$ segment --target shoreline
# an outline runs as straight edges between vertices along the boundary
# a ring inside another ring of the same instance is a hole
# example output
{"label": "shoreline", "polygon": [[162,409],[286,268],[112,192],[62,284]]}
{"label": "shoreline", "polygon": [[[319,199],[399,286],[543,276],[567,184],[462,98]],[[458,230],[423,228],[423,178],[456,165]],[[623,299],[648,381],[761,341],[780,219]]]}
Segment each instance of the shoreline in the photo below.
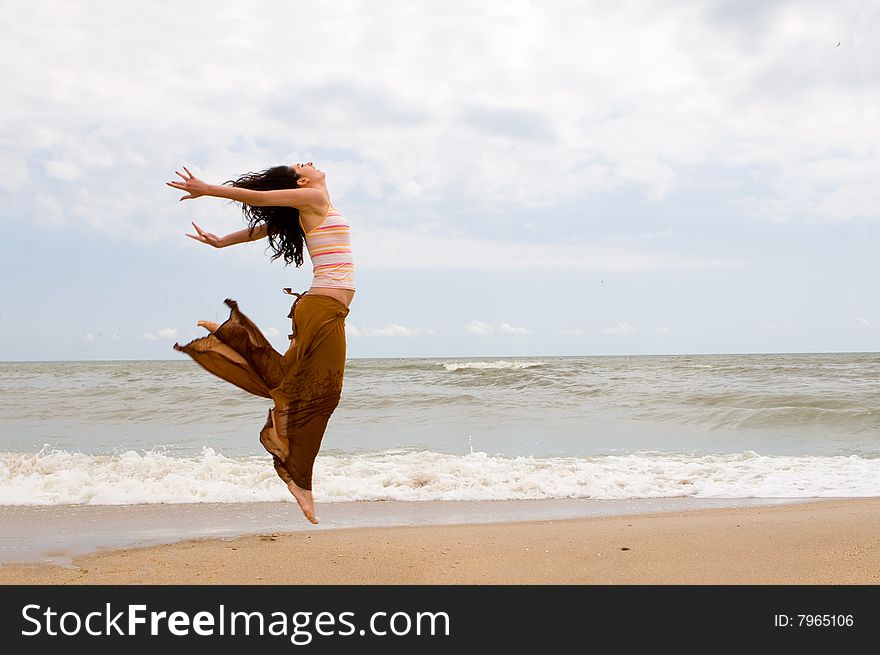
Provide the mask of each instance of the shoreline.
{"label": "shoreline", "polygon": [[[599,507],[600,501],[580,501],[580,516],[509,519],[510,508],[496,507],[497,520],[461,520],[448,508],[437,515],[449,521],[350,526],[337,519],[337,527],[266,531],[237,536],[219,535],[132,548],[120,548],[80,555],[66,554],[73,562],[59,565],[60,553],[54,563],[21,563],[0,565],[0,584],[879,584],[880,572],[880,497],[819,499],[726,499],[730,504],[712,507],[691,502],[673,506],[668,502],[699,499],[645,499],[668,503],[647,509],[645,503]],[[573,501],[540,511],[574,512]],[[514,501],[518,508],[546,501]]]}
{"label": "shoreline", "polygon": [[732,507],[745,507],[811,502],[817,498],[710,498],[672,497],[668,498],[492,500],[470,501],[361,501],[318,503],[317,510],[320,524],[315,526],[305,521],[293,499],[285,502],[145,504],[127,505],[66,505],[0,506],[0,565],[17,563],[71,566],[74,558],[105,551],[161,545],[201,538],[229,538],[269,532],[302,532],[310,534],[327,530],[354,528],[383,528],[428,525],[456,525],[556,520]]}

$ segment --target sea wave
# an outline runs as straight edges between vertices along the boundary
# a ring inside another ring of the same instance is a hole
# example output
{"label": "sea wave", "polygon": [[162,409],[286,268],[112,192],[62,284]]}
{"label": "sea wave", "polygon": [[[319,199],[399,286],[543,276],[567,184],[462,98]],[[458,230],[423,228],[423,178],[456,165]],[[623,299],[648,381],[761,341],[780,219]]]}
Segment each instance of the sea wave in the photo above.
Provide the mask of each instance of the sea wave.
{"label": "sea wave", "polygon": [[470,370],[488,370],[495,369],[516,370],[532,368],[546,365],[545,362],[522,361],[516,360],[511,361],[503,360],[497,361],[486,361],[444,362],[438,362],[447,371]]}
{"label": "sea wave", "polygon": [[[643,451],[619,455],[544,458],[495,456],[482,452],[452,454],[429,451],[390,450],[370,453],[321,455],[316,462],[314,477],[316,501],[402,500],[407,501],[578,498],[611,499],[676,497],[739,498],[880,496],[880,459],[860,456],[763,456],[753,451],[719,455]],[[161,449],[96,455],[47,448],[35,453],[0,453],[0,505],[54,505],[77,504],[112,505],[149,503],[262,502],[289,500],[286,488],[275,473],[267,456],[230,457],[207,447],[197,456],[183,457]]]}

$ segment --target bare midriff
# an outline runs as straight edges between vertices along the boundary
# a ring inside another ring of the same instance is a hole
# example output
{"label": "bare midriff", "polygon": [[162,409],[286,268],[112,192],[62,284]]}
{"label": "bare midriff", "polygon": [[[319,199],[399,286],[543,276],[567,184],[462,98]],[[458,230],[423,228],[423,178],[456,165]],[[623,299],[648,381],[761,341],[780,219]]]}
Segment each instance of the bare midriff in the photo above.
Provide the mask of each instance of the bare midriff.
{"label": "bare midriff", "polygon": [[327,295],[336,299],[344,303],[347,308],[351,304],[355,291],[350,289],[335,288],[329,287],[311,287],[308,291],[309,294],[322,295]]}

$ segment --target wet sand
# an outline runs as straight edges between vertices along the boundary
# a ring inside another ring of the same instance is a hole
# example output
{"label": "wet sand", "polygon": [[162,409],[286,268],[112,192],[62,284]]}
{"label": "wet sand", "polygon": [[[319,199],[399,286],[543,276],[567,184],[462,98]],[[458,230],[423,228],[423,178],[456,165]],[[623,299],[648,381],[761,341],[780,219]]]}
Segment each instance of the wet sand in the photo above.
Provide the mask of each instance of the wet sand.
{"label": "wet sand", "polygon": [[206,537],[231,537],[268,532],[315,531],[344,528],[466,524],[550,520],[739,506],[756,506],[801,501],[806,499],[716,498],[672,498],[620,499],[564,499],[473,501],[431,501],[421,502],[387,501],[318,503],[320,525],[316,527],[305,521],[292,498],[287,502],[257,503],[205,503],[106,505],[0,506],[0,563],[47,563],[69,565],[75,557],[99,551],[155,545]]}
{"label": "wet sand", "polygon": [[[413,514],[393,522],[396,508],[385,503],[345,504],[345,509],[324,507],[322,527],[304,530],[288,513],[295,508],[281,502],[277,521],[267,517],[267,504],[249,508],[242,520],[255,520],[250,531],[209,522],[215,536],[179,541],[185,535],[171,527],[151,539],[175,542],[78,554],[63,544],[55,552],[46,544],[39,557],[0,566],[0,584],[787,584],[880,584],[880,498],[818,500],[734,502],[719,506],[690,499],[655,499],[651,502],[567,501],[541,505],[542,500],[475,504],[435,503],[432,509],[420,503],[404,503]],[[143,525],[136,512],[155,513],[168,524],[169,506],[132,506],[111,508],[4,508],[4,512],[20,513],[14,529],[4,513],[6,562],[27,531],[27,521],[41,521],[46,531],[52,531],[52,517],[63,525],[87,525],[90,511],[104,531],[112,522],[107,516],[129,517],[134,524]],[[231,508],[195,506],[181,510],[194,516],[229,515]],[[94,540],[78,547],[93,551],[99,544]],[[223,535],[224,528],[240,536]],[[279,524],[285,529],[263,530]]]}

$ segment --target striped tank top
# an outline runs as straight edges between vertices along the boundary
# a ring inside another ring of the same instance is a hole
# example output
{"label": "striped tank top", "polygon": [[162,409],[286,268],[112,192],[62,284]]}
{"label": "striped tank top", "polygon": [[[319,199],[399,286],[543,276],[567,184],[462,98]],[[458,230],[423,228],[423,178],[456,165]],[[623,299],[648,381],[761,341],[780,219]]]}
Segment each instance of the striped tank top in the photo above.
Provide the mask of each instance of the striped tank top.
{"label": "striped tank top", "polygon": [[306,244],[313,267],[313,279],[311,287],[329,287],[355,290],[354,263],[350,239],[350,226],[346,219],[336,210],[330,210],[322,223],[310,231],[304,233]]}

